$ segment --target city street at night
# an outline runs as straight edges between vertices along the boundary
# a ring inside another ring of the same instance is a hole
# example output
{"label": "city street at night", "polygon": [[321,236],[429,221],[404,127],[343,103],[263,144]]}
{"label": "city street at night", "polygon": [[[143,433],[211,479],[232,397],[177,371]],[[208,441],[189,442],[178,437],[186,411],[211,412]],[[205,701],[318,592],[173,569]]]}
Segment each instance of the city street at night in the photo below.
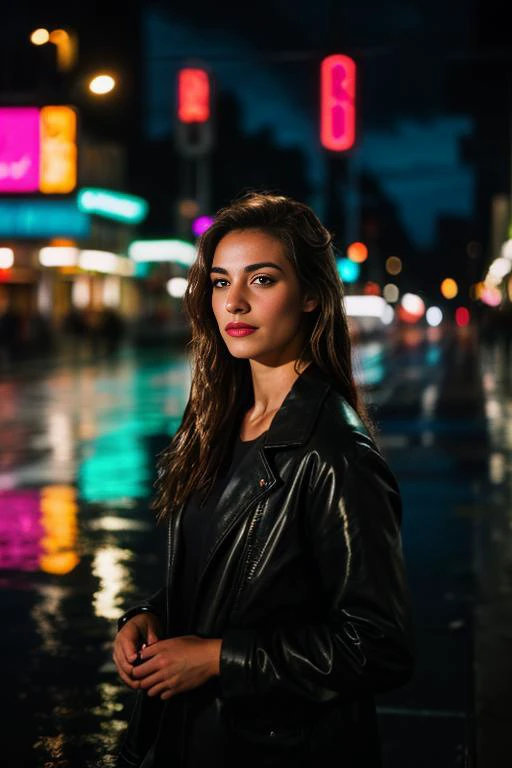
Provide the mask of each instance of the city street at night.
{"label": "city street at night", "polygon": [[382,0],[259,0],[258,4],[132,0],[128,3],[15,0],[3,13],[0,35],[0,647],[3,669],[1,768],[512,768],[512,52],[506,4],[493,0]]}
{"label": "city street at night", "polygon": [[[117,675],[111,656],[115,622],[120,613],[161,586],[165,563],[165,534],[149,508],[156,456],[180,422],[189,387],[190,371],[184,346],[140,353],[125,347],[114,357],[84,358],[81,363],[27,361],[13,372],[3,372],[0,381],[0,542],[1,596],[4,619],[0,647],[5,664],[3,715],[7,739],[1,765],[58,768],[110,766],[133,699]],[[354,359],[380,433],[381,447],[401,485],[404,504],[403,540],[413,597],[417,639],[417,669],[410,684],[378,699],[385,767],[392,768],[463,766],[477,747],[482,751],[482,765],[505,765],[492,754],[509,736],[501,730],[491,701],[507,699],[499,680],[510,665],[501,646],[501,632],[510,627],[510,604],[491,609],[493,592],[502,593],[511,568],[508,545],[512,442],[512,413],[501,348],[489,345],[479,349],[472,332],[409,329],[399,335],[355,346]]]}

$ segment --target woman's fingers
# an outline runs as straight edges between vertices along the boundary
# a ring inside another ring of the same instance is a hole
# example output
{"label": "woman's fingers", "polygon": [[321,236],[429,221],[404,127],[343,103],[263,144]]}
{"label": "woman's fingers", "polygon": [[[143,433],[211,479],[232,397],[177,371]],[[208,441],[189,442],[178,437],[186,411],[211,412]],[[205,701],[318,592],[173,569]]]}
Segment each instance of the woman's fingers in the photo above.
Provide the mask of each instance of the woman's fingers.
{"label": "woman's fingers", "polygon": [[118,644],[126,662],[128,664],[132,663],[136,657],[140,639],[137,631],[133,632],[127,633],[123,636],[121,634],[118,639]]}
{"label": "woman's fingers", "polygon": [[114,659],[117,660],[122,667],[126,674],[129,674],[132,664],[129,659],[136,657],[136,652],[132,654],[130,650],[131,646],[125,646],[121,640],[122,639],[117,639],[114,645]]}
{"label": "woman's fingers", "polygon": [[158,633],[159,627],[158,620],[154,619],[154,621],[148,620],[147,629],[147,644],[152,644],[158,642],[160,638]]}
{"label": "woman's fingers", "polygon": [[159,670],[151,674],[147,675],[141,679],[138,679],[141,687],[147,690],[156,684],[166,682],[162,679],[163,671]]}
{"label": "woman's fingers", "polygon": [[147,692],[147,696],[155,696],[160,694],[165,695],[165,698],[168,698],[177,691],[176,686],[177,676],[173,676],[173,678],[163,681],[152,686]]}
{"label": "woman's fingers", "polygon": [[118,655],[115,650],[113,657],[118,673],[123,681],[128,686],[133,689],[138,689],[140,686],[140,681],[133,678],[132,673],[134,669],[132,665],[127,664],[120,660]]}

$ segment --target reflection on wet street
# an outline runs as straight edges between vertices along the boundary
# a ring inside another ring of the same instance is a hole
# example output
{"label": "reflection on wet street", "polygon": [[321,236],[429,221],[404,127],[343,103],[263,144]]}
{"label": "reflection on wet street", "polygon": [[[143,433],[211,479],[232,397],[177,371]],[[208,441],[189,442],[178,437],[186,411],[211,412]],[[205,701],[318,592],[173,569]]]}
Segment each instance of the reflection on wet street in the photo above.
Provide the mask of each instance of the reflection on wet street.
{"label": "reflection on wet street", "polygon": [[1,647],[5,659],[12,659],[7,671],[10,703],[3,706],[9,732],[17,735],[10,745],[9,765],[38,766],[84,766],[111,765],[116,739],[125,722],[120,716],[127,697],[111,663],[111,644],[115,621],[123,607],[151,591],[162,575],[164,547],[160,529],[156,529],[148,502],[154,477],[155,457],[179,424],[187,399],[190,371],[185,357],[141,360],[129,355],[113,364],[25,371],[0,382],[0,418],[2,433],[0,457],[0,588],[4,619]]}
{"label": "reflection on wet street", "polygon": [[[159,587],[164,576],[165,538],[149,507],[157,455],[178,427],[188,396],[191,369],[184,351],[123,354],[100,363],[28,365],[0,378],[0,596],[3,617],[0,647],[7,674],[3,710],[6,744],[1,767],[92,768],[113,766],[116,746],[133,698],[118,678],[111,658],[115,621],[122,611]],[[382,697],[379,703],[386,767],[460,765],[469,740],[468,721],[473,703],[474,526],[475,510],[506,465],[505,455],[489,448],[488,429],[494,417],[492,362],[480,355],[470,335],[445,339],[414,330],[408,337],[371,342],[356,349],[359,382],[366,388],[381,435],[381,446],[401,484],[404,498],[404,542],[414,599],[418,633],[418,669],[415,679],[403,689]],[[420,758],[414,744],[427,742]]]}

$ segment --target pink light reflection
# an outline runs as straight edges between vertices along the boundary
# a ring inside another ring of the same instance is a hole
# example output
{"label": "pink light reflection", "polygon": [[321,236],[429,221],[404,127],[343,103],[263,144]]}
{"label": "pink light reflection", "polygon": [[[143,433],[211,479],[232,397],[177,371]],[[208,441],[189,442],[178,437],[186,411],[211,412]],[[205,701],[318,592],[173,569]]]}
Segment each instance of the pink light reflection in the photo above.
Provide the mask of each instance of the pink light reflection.
{"label": "pink light reflection", "polygon": [[199,237],[213,224],[214,218],[210,216],[201,216],[195,219],[192,224],[192,228],[193,234],[197,237]]}
{"label": "pink light reflection", "polygon": [[24,489],[26,490],[0,491],[0,570],[11,570],[34,571],[39,570],[39,559],[41,551],[41,540],[45,532],[41,522],[40,505],[40,490]]}

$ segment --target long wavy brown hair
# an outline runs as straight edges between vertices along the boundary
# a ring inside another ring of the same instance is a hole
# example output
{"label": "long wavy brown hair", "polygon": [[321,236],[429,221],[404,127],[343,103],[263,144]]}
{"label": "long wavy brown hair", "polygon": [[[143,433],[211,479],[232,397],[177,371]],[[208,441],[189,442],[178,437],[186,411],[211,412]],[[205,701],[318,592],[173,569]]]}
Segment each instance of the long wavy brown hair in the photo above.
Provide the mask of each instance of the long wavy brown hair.
{"label": "long wavy brown hair", "polygon": [[188,283],[184,298],[184,308],[191,330],[190,340],[192,377],[189,397],[180,426],[168,446],[158,457],[153,506],[159,522],[165,519],[195,491],[209,493],[228,454],[229,447],[239,427],[239,417],[252,403],[253,391],[249,360],[235,358],[230,354],[222,337],[212,308],[210,271],[216,247],[225,235],[234,230],[257,229],[277,238],[285,245],[287,257],[294,265],[302,291],[318,298],[318,308],[304,314],[306,344],[294,366],[297,373],[303,362],[314,361],[355,410],[374,439],[376,430],[353,376],[351,340],[343,300],[345,291],[336,266],[332,235],[322,224],[310,207],[287,196],[266,192],[252,191],[218,211],[213,223],[200,238],[197,256],[189,271]]}

